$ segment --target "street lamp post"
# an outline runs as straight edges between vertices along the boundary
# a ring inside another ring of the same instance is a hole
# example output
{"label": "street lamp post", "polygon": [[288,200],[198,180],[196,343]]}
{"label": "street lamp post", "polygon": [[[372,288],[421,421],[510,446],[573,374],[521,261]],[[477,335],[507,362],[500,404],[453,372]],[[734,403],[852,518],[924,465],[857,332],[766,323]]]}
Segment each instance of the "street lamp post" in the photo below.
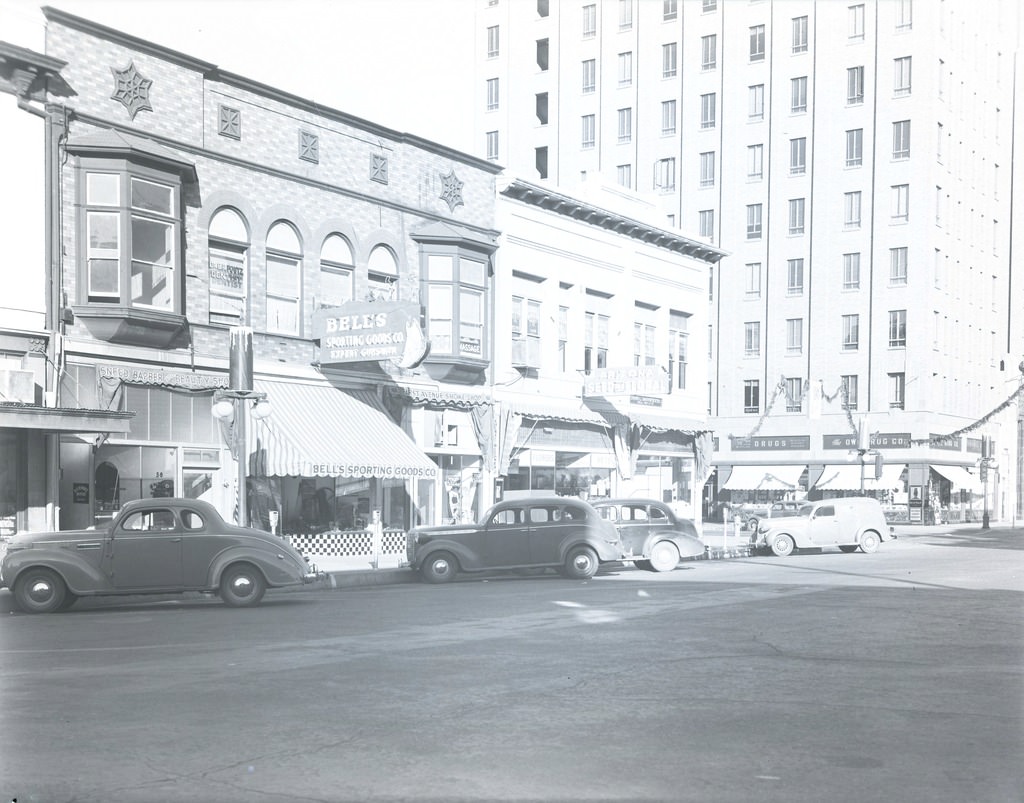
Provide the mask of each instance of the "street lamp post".
{"label": "street lamp post", "polygon": [[271,411],[266,393],[253,391],[252,329],[248,327],[232,327],[230,331],[229,364],[229,388],[215,391],[213,413],[219,419],[232,423],[231,449],[237,464],[237,521],[240,526],[248,526],[247,476],[248,472],[248,437],[245,404],[250,401],[253,406],[252,415],[258,419],[265,418]]}

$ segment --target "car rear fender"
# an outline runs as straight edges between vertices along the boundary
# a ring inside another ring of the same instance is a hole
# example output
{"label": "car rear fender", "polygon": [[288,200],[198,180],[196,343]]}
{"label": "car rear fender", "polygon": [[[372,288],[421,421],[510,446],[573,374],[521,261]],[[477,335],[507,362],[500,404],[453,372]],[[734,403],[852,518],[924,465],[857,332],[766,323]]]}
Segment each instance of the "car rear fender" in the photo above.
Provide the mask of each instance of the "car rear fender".
{"label": "car rear fender", "polygon": [[560,553],[563,562],[572,548],[579,546],[586,546],[590,548],[597,554],[599,561],[603,562],[620,560],[624,557],[620,541],[613,544],[583,529],[583,531],[570,533],[562,541],[560,547]]}
{"label": "car rear fender", "polygon": [[[48,546],[40,546],[8,553],[3,564],[3,586],[12,587],[21,573],[28,568],[41,567],[49,568],[61,576],[70,591],[77,595],[85,595],[109,592],[114,590],[110,578],[100,567],[78,557],[76,553],[80,548],[93,549],[93,543],[89,542],[85,546],[77,544],[69,547],[65,545],[59,548]],[[102,538],[98,538],[95,547],[98,551],[103,549]]]}
{"label": "car rear fender", "polygon": [[301,583],[304,572],[301,567],[296,565],[293,557],[283,550],[276,554],[268,550],[264,552],[256,552],[250,547],[229,547],[220,553],[211,561],[206,588],[210,590],[218,589],[222,573],[231,565],[241,563],[251,564],[260,570],[269,587],[277,587]]}

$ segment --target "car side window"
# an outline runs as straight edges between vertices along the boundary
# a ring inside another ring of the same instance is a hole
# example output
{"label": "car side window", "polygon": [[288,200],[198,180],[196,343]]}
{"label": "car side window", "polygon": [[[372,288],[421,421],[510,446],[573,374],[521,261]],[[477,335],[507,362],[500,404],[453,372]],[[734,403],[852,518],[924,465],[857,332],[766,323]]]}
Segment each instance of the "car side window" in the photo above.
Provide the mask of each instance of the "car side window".
{"label": "car side window", "polygon": [[557,520],[559,511],[544,507],[533,507],[529,509],[529,521],[534,524],[547,523],[554,520]]}
{"label": "car side window", "polygon": [[618,518],[617,508],[611,505],[606,505],[597,509],[602,519],[615,522]]}
{"label": "car side window", "polygon": [[585,513],[583,510],[568,506],[562,509],[562,517],[564,520],[579,521],[585,520]]}
{"label": "car side window", "polygon": [[627,520],[635,522],[645,522],[648,518],[647,511],[645,507],[630,506],[628,509],[628,513],[624,516]]}
{"label": "car side window", "polygon": [[490,524],[498,526],[512,526],[520,524],[522,520],[522,510],[514,508],[507,508],[497,512],[493,515]]}
{"label": "car side window", "polygon": [[182,521],[185,528],[189,530],[199,530],[204,528],[204,521],[201,515],[197,512],[193,510],[184,510],[181,514]]}
{"label": "car side window", "polygon": [[661,509],[652,507],[649,511],[650,517],[653,522],[660,523],[665,523],[668,519],[667,513]]}
{"label": "car side window", "polygon": [[122,525],[122,529],[137,532],[162,532],[174,530],[176,525],[173,512],[169,510],[156,510],[154,511],[142,511],[130,515]]}
{"label": "car side window", "polygon": [[835,510],[834,506],[822,506],[817,509],[816,514],[815,512],[816,517],[833,517],[835,514]]}

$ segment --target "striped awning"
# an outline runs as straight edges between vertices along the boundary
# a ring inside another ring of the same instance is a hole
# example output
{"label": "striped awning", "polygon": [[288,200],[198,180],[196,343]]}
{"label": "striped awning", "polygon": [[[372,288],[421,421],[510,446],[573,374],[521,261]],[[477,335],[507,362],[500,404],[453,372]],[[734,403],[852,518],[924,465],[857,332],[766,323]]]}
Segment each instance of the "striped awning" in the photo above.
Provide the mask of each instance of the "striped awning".
{"label": "striped awning", "polygon": [[954,487],[967,490],[973,493],[980,494],[984,491],[983,484],[977,476],[971,474],[965,469],[959,466],[930,464],[932,469],[952,483]]}
{"label": "striped awning", "polygon": [[887,464],[883,466],[881,479],[875,480],[875,468],[873,463],[863,465],[862,475],[862,465],[858,464],[846,464],[826,465],[819,478],[814,484],[815,488],[821,490],[860,490],[863,476],[863,489],[868,491],[891,490],[901,488],[901,476],[905,468],[905,464]]}
{"label": "striped awning", "polygon": [[265,419],[248,418],[250,462],[252,474],[267,476],[299,476],[368,477],[402,479],[437,478],[439,469],[377,403],[372,393],[344,392],[327,383],[275,382],[256,379],[253,389],[266,395],[273,412]]}
{"label": "striped awning", "polygon": [[806,466],[802,465],[771,465],[741,466],[733,466],[728,478],[721,488],[723,490],[772,490],[791,491],[799,487],[800,478]]}

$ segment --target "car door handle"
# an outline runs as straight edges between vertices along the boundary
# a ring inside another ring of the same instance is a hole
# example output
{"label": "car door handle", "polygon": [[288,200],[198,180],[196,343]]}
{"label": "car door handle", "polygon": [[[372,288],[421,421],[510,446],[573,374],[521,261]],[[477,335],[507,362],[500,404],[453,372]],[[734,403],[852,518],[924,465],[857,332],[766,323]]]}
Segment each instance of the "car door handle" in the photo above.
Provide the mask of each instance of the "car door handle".
{"label": "car door handle", "polygon": [[86,550],[101,549],[101,542],[86,542],[84,543],[80,543],[76,545],[76,548],[80,550]]}

